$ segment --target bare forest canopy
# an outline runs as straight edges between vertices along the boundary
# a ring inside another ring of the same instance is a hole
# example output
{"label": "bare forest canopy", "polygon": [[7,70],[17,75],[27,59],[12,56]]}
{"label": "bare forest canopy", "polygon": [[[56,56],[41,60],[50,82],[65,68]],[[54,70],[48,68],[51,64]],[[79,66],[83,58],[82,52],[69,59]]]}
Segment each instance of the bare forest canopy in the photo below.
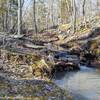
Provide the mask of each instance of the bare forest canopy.
{"label": "bare forest canopy", "polygon": [[0,0],[0,32],[10,33],[11,34],[16,33],[20,34],[25,33],[23,34],[30,32],[36,32],[34,33],[40,32],[43,30],[44,30],[54,27],[52,26],[57,26],[63,24],[71,24],[69,25],[73,28],[72,29],[73,34],[77,29],[78,26],[83,23],[89,22],[93,17],[98,16],[100,15],[100,1],[98,0]]}

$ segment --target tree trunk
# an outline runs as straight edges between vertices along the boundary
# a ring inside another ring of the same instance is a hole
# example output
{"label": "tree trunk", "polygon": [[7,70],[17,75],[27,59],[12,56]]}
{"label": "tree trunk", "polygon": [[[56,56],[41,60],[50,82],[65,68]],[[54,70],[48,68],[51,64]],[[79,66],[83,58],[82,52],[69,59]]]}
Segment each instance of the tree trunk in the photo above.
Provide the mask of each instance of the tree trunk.
{"label": "tree trunk", "polygon": [[7,14],[7,18],[8,16],[7,21],[7,30],[9,33],[10,29],[10,11],[11,5],[10,0],[7,0],[7,9],[8,7],[7,11],[8,9]]}
{"label": "tree trunk", "polygon": [[36,20],[36,12],[35,14],[36,8],[36,0],[33,0],[33,15],[34,21],[35,33],[37,33],[38,32]]}
{"label": "tree trunk", "polygon": [[77,32],[76,31],[76,4],[75,0],[72,0],[73,12],[73,33]]}
{"label": "tree trunk", "polygon": [[4,13],[2,13],[2,31],[4,31]]}
{"label": "tree trunk", "polygon": [[82,7],[83,11],[82,9],[83,17],[83,22],[85,25],[86,28],[86,23],[85,12],[85,8],[86,0],[83,0],[83,6]]}
{"label": "tree trunk", "polygon": [[22,31],[22,11],[21,0],[18,0],[18,35],[20,35]]}

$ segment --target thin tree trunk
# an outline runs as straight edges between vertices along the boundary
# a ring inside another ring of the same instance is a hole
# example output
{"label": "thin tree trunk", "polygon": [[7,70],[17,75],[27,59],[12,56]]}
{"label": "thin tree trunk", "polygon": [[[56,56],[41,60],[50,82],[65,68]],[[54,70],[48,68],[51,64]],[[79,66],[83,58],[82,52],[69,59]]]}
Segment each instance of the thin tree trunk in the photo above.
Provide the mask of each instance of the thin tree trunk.
{"label": "thin tree trunk", "polygon": [[8,18],[7,19],[7,31],[11,30],[10,29],[10,7],[11,5],[9,0],[7,0],[7,5],[8,9],[7,14]]}
{"label": "thin tree trunk", "polygon": [[54,2],[52,0],[51,3],[51,12],[52,22],[52,26],[54,26],[55,25],[54,20],[54,5],[53,7]]}
{"label": "thin tree trunk", "polygon": [[22,31],[22,9],[21,0],[18,0],[18,35],[20,35]]}
{"label": "thin tree trunk", "polygon": [[99,15],[100,17],[100,12],[99,14],[100,10],[99,12],[100,5],[100,1],[98,0],[97,1],[97,5],[96,9],[97,7],[96,12],[97,17]]}
{"label": "thin tree trunk", "polygon": [[83,6],[83,10],[82,13],[83,11],[83,16],[85,16],[85,6],[86,0],[83,1],[83,5],[82,8]]}
{"label": "thin tree trunk", "polygon": [[82,5],[83,11],[82,10],[83,16],[83,21],[85,25],[86,28],[86,23],[85,12],[85,8],[86,0],[83,1],[83,7]]}
{"label": "thin tree trunk", "polygon": [[46,28],[48,31],[48,19],[49,21],[48,17],[49,19],[49,14],[47,12],[46,19]]}
{"label": "thin tree trunk", "polygon": [[5,15],[5,30],[7,33],[8,29],[7,24],[8,16],[8,12],[6,12]]}
{"label": "thin tree trunk", "polygon": [[73,33],[77,32],[76,31],[76,4],[75,0],[72,0],[73,12]]}
{"label": "thin tree trunk", "polygon": [[2,12],[2,31],[4,31],[4,14]]}
{"label": "thin tree trunk", "polygon": [[36,0],[33,0],[33,12],[34,22],[35,32],[37,33],[38,32],[36,20],[36,12],[35,14],[36,8]]}

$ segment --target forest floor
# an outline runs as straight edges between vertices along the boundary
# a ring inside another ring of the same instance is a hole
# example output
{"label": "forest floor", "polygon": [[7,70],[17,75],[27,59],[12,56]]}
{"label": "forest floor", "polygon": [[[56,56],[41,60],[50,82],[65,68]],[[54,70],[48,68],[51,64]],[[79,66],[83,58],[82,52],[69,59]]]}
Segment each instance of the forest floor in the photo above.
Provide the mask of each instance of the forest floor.
{"label": "forest floor", "polygon": [[59,100],[67,100],[65,99],[69,98],[65,91],[60,89],[61,88],[58,88],[55,84],[48,82],[40,80],[17,80],[5,78],[3,74],[1,72],[0,75],[0,99],[3,100],[9,99],[10,100],[16,100],[14,99],[23,100],[54,100],[52,99]]}
{"label": "forest floor", "polygon": [[[17,99],[22,100],[54,100],[52,99],[59,100],[64,100],[68,99],[69,100],[72,98],[69,94],[69,93],[63,90],[58,87],[53,83],[45,76],[44,77],[44,72],[42,72],[43,79],[41,79],[41,68],[45,66],[44,62],[42,65],[40,53],[42,52],[43,46],[41,49],[41,45],[39,46],[38,47],[36,43],[35,45],[33,40],[33,45],[31,40],[29,40],[29,41],[25,39],[26,40],[21,39],[23,40],[18,39],[6,38],[5,39],[4,45],[2,45],[1,44],[0,63],[0,99],[2,100],[8,99],[13,100]],[[36,79],[33,73],[34,63],[35,65],[35,69],[37,69],[35,75],[36,73],[37,78]],[[27,44],[25,47],[25,43]],[[33,62],[37,62],[37,64],[35,63]],[[30,47],[31,45],[32,47],[32,48]],[[2,47],[5,46],[4,48]],[[2,40],[1,43],[2,44]]]}
{"label": "forest floor", "polygon": [[[15,38],[9,35],[5,36],[5,37],[1,35],[0,38],[0,87],[0,99],[16,99],[35,100],[72,100],[72,97],[70,97],[68,91],[67,93],[63,90],[62,90],[50,81],[47,76],[49,72],[51,72],[53,64],[49,62],[49,64],[46,60],[48,56],[49,55],[45,52],[50,51],[47,53],[61,52],[63,51],[68,52],[68,51],[72,52],[74,51],[80,55],[83,51],[84,53],[87,51],[92,53],[96,55],[96,59],[94,65],[100,67],[100,27],[98,23],[100,23],[98,19],[95,29],[88,28],[83,30],[83,29],[79,31],[74,34],[70,34],[66,36],[67,32],[68,31],[64,30],[62,32],[57,29],[53,29],[47,30],[42,33],[32,36],[32,35],[28,37],[24,36],[20,38]],[[36,80],[34,77],[34,73],[37,78]],[[41,75],[42,77],[44,79],[41,79]],[[46,69],[44,72],[44,68]],[[36,69],[35,73],[34,69]]]}
{"label": "forest floor", "polygon": [[23,100],[67,100],[65,99],[70,100],[73,98],[69,95],[69,93],[61,89],[52,82],[53,81],[47,80],[49,81],[42,79],[34,79],[34,75],[33,77],[31,70],[30,72],[29,67],[28,65],[19,65],[21,66],[13,65],[15,66],[10,65],[7,63],[4,64],[1,58],[0,63],[0,99],[3,100],[9,99],[10,100],[16,100],[14,99]]}

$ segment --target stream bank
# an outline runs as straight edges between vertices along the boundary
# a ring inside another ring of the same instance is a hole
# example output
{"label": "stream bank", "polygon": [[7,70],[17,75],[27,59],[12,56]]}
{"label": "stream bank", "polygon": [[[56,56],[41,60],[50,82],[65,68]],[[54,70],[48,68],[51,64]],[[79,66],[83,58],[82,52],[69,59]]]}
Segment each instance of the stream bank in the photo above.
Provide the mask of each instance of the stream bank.
{"label": "stream bank", "polygon": [[21,80],[17,80],[11,79],[9,77],[9,79],[0,74],[0,100],[16,100],[14,99],[19,100],[67,100],[65,99],[69,100],[68,93],[61,89],[57,86],[54,83],[40,80],[24,80],[26,79]]}

